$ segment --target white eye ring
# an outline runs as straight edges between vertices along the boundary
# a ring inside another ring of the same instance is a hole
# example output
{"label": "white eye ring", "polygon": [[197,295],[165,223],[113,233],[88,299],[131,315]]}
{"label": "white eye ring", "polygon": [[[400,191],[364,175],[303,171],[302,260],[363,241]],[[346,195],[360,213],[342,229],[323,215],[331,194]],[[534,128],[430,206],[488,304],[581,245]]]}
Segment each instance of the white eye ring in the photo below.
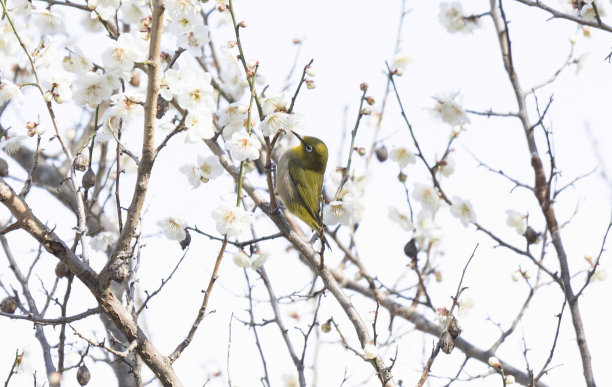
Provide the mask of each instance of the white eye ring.
{"label": "white eye ring", "polygon": [[307,144],[306,146],[305,144],[305,149],[307,152],[311,152],[313,149],[311,145]]}

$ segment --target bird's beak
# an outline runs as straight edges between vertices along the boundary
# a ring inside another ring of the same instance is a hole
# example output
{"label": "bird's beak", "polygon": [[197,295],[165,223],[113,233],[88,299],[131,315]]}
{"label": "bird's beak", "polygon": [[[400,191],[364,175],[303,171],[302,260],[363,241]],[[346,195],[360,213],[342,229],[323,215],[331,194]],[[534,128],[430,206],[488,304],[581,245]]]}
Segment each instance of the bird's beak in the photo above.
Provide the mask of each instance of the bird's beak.
{"label": "bird's beak", "polygon": [[304,142],[302,138],[302,137],[292,130],[290,130],[300,141],[302,143]]}

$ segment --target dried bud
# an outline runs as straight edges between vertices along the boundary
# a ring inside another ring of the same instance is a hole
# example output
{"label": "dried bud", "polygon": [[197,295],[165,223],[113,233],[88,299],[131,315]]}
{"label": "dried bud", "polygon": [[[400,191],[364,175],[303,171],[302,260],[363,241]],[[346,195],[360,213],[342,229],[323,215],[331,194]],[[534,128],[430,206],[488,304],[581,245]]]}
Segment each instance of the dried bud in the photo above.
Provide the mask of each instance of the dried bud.
{"label": "dried bud", "polygon": [[405,183],[407,179],[407,176],[402,172],[400,172],[398,176],[398,180],[402,183]]}
{"label": "dried bud", "polygon": [[365,82],[364,82],[360,84],[360,90],[363,91],[367,90],[368,88],[368,84]]}
{"label": "dried bud", "polygon": [[375,99],[373,97],[369,96],[365,98],[366,102],[371,106],[375,104]]}
{"label": "dried bud", "polygon": [[527,241],[528,245],[538,243],[541,235],[541,233],[537,232],[530,226],[528,226],[524,235]]}
{"label": "dried bud", "polygon": [[330,319],[325,322],[325,323],[321,325],[321,329],[323,333],[329,333],[331,330],[331,319]]}
{"label": "dried bud", "polygon": [[238,27],[245,28],[247,27],[247,22],[243,20],[244,21],[242,21],[238,23]]}
{"label": "dried bud", "polygon": [[404,254],[413,260],[417,260],[418,251],[415,238],[412,238],[404,247]]}
{"label": "dried bud", "polygon": [[454,338],[458,337],[461,334],[462,330],[458,321],[455,317],[452,317],[448,329],[448,331],[451,335]]}
{"label": "dried bud", "polygon": [[385,145],[380,145],[376,150],[376,156],[379,162],[385,162],[388,158],[389,155],[388,150]]}
{"label": "dried bud", "polygon": [[157,102],[156,119],[160,119],[165,115],[169,108],[169,102],[163,98],[159,94],[158,97]]}
{"label": "dried bud", "polygon": [[71,273],[70,270],[66,264],[60,261],[61,262],[58,262],[55,268],[55,273],[58,278],[60,278],[69,277]]}
{"label": "dried bud", "polygon": [[87,154],[85,153],[78,153],[75,158],[73,162],[73,167],[77,170],[82,172],[86,171],[89,166],[89,158]]}
{"label": "dried bud", "polygon": [[18,305],[18,299],[15,297],[7,297],[2,300],[2,301],[0,305],[0,310],[5,313],[12,314],[15,312]]}
{"label": "dried bud", "polygon": [[85,363],[78,368],[77,375],[77,379],[78,383],[82,386],[85,386],[89,382],[91,378],[91,374]]}
{"label": "dried bud", "polygon": [[0,158],[0,177],[7,177],[9,173],[8,172],[8,164],[6,160],[2,158]]}
{"label": "dried bud", "polygon": [[85,190],[87,190],[95,185],[96,181],[96,176],[92,169],[88,168],[87,172],[84,175],[82,179],[82,185]]}
{"label": "dried bud", "polygon": [[441,339],[441,349],[444,353],[449,354],[451,353],[455,346],[453,338],[448,332],[444,332]]}
{"label": "dried bud", "polygon": [[190,245],[191,241],[191,237],[189,231],[185,229],[186,237],[181,241],[180,242],[181,249],[184,250]]}

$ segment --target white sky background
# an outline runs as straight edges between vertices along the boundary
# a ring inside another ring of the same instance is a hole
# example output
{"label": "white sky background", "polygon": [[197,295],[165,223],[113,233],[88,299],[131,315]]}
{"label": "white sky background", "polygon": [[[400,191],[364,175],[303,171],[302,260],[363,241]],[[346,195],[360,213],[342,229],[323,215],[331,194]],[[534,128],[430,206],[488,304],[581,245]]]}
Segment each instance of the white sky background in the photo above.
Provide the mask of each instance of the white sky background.
{"label": "white sky background", "polygon": [[[360,96],[359,83],[368,82],[378,110],[385,86],[384,61],[392,59],[401,1],[236,1],[237,18],[249,22],[241,35],[247,59],[258,59],[271,95],[281,90],[294,58],[293,38],[304,38],[294,82],[306,61],[314,57],[316,89],[301,91],[295,110],[307,116],[307,133],[323,139],[331,150],[328,171],[346,163],[347,143],[341,144],[345,106],[349,106],[346,130],[352,129]],[[410,120],[430,163],[444,151],[451,127],[432,116],[433,95],[461,89],[463,106],[471,110],[515,111],[514,97],[502,64],[497,39],[490,18],[485,17],[474,34],[449,34],[438,21],[439,2],[409,2],[401,40],[401,51],[410,53],[415,60],[396,81]],[[445,236],[436,263],[445,279],[428,287],[435,306],[450,306],[462,269],[476,243],[481,243],[464,282],[469,288],[463,295],[475,303],[467,315],[460,317],[463,338],[484,349],[497,339],[499,330],[487,317],[506,329],[529,291],[527,286],[510,278],[519,265],[534,271],[528,262],[495,246],[472,226],[466,229],[443,208],[437,218]],[[511,183],[477,166],[470,152],[489,165],[531,185],[533,179],[524,135],[517,119],[471,117],[471,128],[455,142],[456,173],[442,182],[448,195],[471,199],[480,223],[522,247],[524,240],[506,225],[506,208],[530,213],[530,224],[538,231],[545,226],[533,195],[519,188],[510,194]],[[611,35],[593,30],[591,40],[577,33],[576,56],[588,54],[578,75],[574,65],[565,70],[555,83],[536,94],[543,104],[552,93],[555,99],[545,122],[553,131],[556,160],[561,172],[560,186],[598,166],[586,128],[590,128],[605,161],[600,170],[612,171],[612,163],[606,151],[612,141],[609,120],[612,65],[603,60],[610,51]],[[210,212],[221,199],[234,200],[232,180],[226,176],[193,191],[177,166],[194,161],[201,148],[186,145],[177,136],[159,158],[154,169],[147,201],[144,234],[148,236],[139,274],[141,291],[156,289],[182,255],[178,246],[159,235],[155,221],[170,214],[183,216],[191,224],[215,234]],[[192,233],[193,243],[181,267],[161,294],[153,298],[142,322],[153,343],[164,353],[170,353],[189,330],[198,309],[220,244]],[[365,200],[367,210],[357,233],[359,253],[367,269],[387,284],[392,284],[407,261],[402,249],[411,236],[387,219],[389,204],[408,211],[403,187],[397,180],[398,166],[390,160],[382,165],[375,161]],[[209,385],[225,385],[229,315],[247,320],[244,273],[226,256],[208,308],[216,312],[205,318],[193,342],[174,366],[186,386],[202,385],[215,371],[223,372],[223,379],[214,379]],[[546,22],[547,14],[507,0],[504,4],[510,24],[516,68],[524,88],[551,76],[567,57],[570,37],[578,31],[573,23],[557,20]],[[610,187],[595,173],[561,195],[555,208],[561,224],[579,211],[563,232],[572,272],[588,268],[583,256],[597,254],[610,214]],[[528,344],[530,365],[538,371],[549,352],[563,298],[556,284],[540,290],[514,335],[498,351],[499,358],[523,370],[522,335]],[[581,299],[581,310],[597,381],[603,386],[607,380],[610,336],[604,323],[612,316],[602,301],[612,290],[609,280],[592,284]],[[370,366],[338,345],[336,333],[322,334],[318,362],[320,387],[340,385],[346,366],[350,378],[345,385],[378,385]],[[277,296],[306,291],[311,275],[282,240],[261,244],[273,254],[266,266]],[[232,321],[231,380],[236,386],[255,386],[263,373],[252,333],[241,322]],[[542,379],[548,386],[583,385],[582,369],[568,308],[552,365],[558,366]],[[435,338],[416,331],[402,336],[393,374],[407,385],[415,385]],[[5,333],[0,352],[0,379],[8,373],[15,349],[27,344],[36,355],[39,351],[29,323],[0,319],[0,329]],[[296,373],[274,323],[260,329],[273,386],[282,385],[284,376]],[[390,94],[381,136],[390,150],[395,145],[413,146],[394,97]],[[305,328],[311,319],[312,303],[302,302],[281,309],[297,349],[301,349],[301,335],[293,326]],[[318,315],[321,323],[334,316],[351,345],[359,347],[355,334],[331,295],[325,296]],[[453,376],[464,357],[458,349],[450,355],[439,354],[431,374]],[[272,318],[265,290],[253,271],[248,272],[255,290],[257,320]],[[76,314],[95,305],[82,285],[75,285],[67,314]],[[89,386],[108,386],[109,367],[88,361],[93,376]],[[27,202],[52,219],[62,215],[47,208],[46,195],[33,192]],[[428,182],[425,169],[418,163],[407,168],[409,188],[416,182]],[[355,145],[369,148],[374,129],[363,119]],[[465,1],[464,12],[479,14],[488,11],[490,1]],[[233,38],[229,27],[217,29],[214,15],[212,36],[219,45]],[[74,324],[91,338],[100,325],[96,317]],[[352,299],[364,318],[376,305],[355,295]],[[496,375],[480,380],[458,385],[483,386],[502,385]],[[56,260],[46,257],[38,272],[47,281]],[[342,258],[338,248],[326,256],[326,264],[334,268]],[[381,312],[378,328],[383,338],[387,338],[388,314]],[[489,367],[473,361],[468,369],[472,375],[487,372]],[[259,236],[274,231],[263,218],[256,223]],[[393,332],[408,332],[412,327],[396,318]],[[14,386],[31,384],[31,375],[16,375]],[[77,386],[73,370],[64,375],[65,386]],[[55,343],[59,330],[46,329],[50,342]],[[311,365],[315,348],[313,336],[306,362]],[[547,264],[555,269],[555,252],[550,248]],[[10,283],[11,275],[5,265],[1,279]],[[386,360],[396,352],[394,344],[383,353]],[[364,163],[355,155],[355,170],[363,170]],[[288,315],[295,310],[302,317],[298,323]],[[30,244],[14,250],[31,251],[31,239],[23,239]],[[432,376],[429,383],[433,386],[446,384]],[[83,49],[95,56],[95,44]],[[102,257],[92,263],[96,269],[103,265]],[[129,203],[129,190],[124,190],[123,203]],[[609,268],[609,256],[604,254],[602,265]],[[122,179],[123,188],[129,187],[130,177]],[[545,157],[544,143],[540,141],[540,155]],[[69,342],[78,341],[68,329]],[[346,272],[351,278],[356,269],[350,267]]]}

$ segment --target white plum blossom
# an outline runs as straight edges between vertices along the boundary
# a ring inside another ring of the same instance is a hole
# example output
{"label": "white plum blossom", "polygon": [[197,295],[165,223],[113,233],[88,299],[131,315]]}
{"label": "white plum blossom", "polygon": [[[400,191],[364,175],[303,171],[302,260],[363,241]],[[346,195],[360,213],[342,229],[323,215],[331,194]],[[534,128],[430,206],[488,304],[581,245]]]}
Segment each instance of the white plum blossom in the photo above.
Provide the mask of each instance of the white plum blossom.
{"label": "white plum blossom", "polygon": [[392,63],[391,68],[395,73],[397,75],[402,75],[407,65],[413,63],[414,61],[413,57],[409,54],[405,52],[395,54]]}
{"label": "white plum blossom", "polygon": [[412,195],[414,199],[420,202],[424,209],[429,211],[433,214],[435,214],[439,208],[441,204],[441,200],[436,190],[432,186],[424,184],[419,183],[415,183],[414,188]]}
{"label": "white plum blossom", "polygon": [[211,82],[212,76],[208,73],[199,73],[192,69],[187,68],[183,71],[189,75],[180,78],[175,86],[171,84],[170,87],[173,93],[177,96],[178,102],[181,108],[191,111],[207,111],[212,112],[215,105],[212,97],[214,92]]}
{"label": "white plum blossom", "polygon": [[505,383],[506,385],[510,384],[514,384],[516,381],[514,376],[512,375],[506,375],[505,378]]}
{"label": "white plum blossom", "polygon": [[455,161],[453,157],[447,156],[447,157],[443,159],[440,163],[439,170],[440,174],[445,177],[448,177],[454,172],[455,168]]}
{"label": "white plum blossom", "polygon": [[264,119],[259,128],[262,132],[264,136],[274,136],[279,130],[287,128],[289,115],[283,112],[276,112],[270,114]]}
{"label": "white plum blossom", "polygon": [[194,27],[192,31],[181,34],[178,39],[178,43],[179,47],[186,49],[189,53],[196,57],[202,56],[202,47],[210,41],[209,34],[209,30],[207,26],[199,24]]}
{"label": "white plum blossom", "polygon": [[206,183],[210,180],[222,175],[223,169],[216,155],[211,155],[206,157],[198,155],[197,158],[197,164],[186,164],[180,167],[179,170],[187,175],[189,182],[192,184],[193,188],[199,187],[201,183]]}
{"label": "white plum blossom", "polygon": [[399,166],[403,169],[405,167],[409,164],[413,164],[417,161],[414,155],[407,147],[397,147],[391,150],[390,155],[391,160],[398,162]]}
{"label": "white plum blossom", "polygon": [[23,104],[24,97],[22,92],[19,86],[15,85],[14,83],[7,79],[3,77],[0,83],[0,106],[7,102],[15,100],[17,103]]}
{"label": "white plum blossom", "polygon": [[186,17],[190,15],[198,15],[201,10],[200,2],[196,0],[168,0],[166,3],[166,8],[170,14],[174,19],[180,19]]}
{"label": "white plum blossom", "polygon": [[326,225],[331,226],[339,223],[340,224],[346,226],[352,226],[354,223],[353,219],[354,213],[354,203],[352,197],[349,195],[340,200],[337,200],[325,205],[323,209],[323,220]]}
{"label": "white plum blossom", "polygon": [[263,266],[266,261],[270,258],[270,253],[266,251],[263,251],[258,254],[255,254],[253,259],[251,263],[251,267],[253,270],[257,270]]}
{"label": "white plum blossom", "polygon": [[415,236],[416,241],[418,246],[421,251],[426,250],[429,245],[434,243],[439,242],[440,238],[439,232],[439,228],[434,222],[434,218],[433,214],[429,211],[421,211],[417,217],[417,221],[415,225],[417,232]]}
{"label": "white plum blossom", "polygon": [[101,54],[102,60],[105,70],[109,73],[127,80],[131,79],[131,72],[136,62],[142,62],[146,60],[147,51],[145,42],[141,39],[134,36],[128,33],[122,33],[116,41],[114,40]]}
{"label": "white plum blossom", "polygon": [[212,155],[205,157],[198,154],[197,159],[198,170],[199,169],[201,173],[201,179],[206,182],[217,177],[221,176],[224,170],[218,159],[217,155]]}
{"label": "white plum blossom", "polygon": [[179,171],[187,176],[189,182],[193,188],[198,188],[202,182],[200,172],[198,167],[194,164],[185,164],[179,167]]}
{"label": "white plum blossom", "polygon": [[524,235],[527,229],[527,220],[526,216],[516,211],[510,209],[506,211],[507,216],[506,224],[511,227],[514,227],[517,233],[521,235]]}
{"label": "white plum blossom", "polygon": [[126,0],[122,1],[120,10],[122,15],[122,19],[125,23],[130,24],[136,24],[142,19],[148,16],[148,12],[149,8],[147,7],[148,3],[146,0]]}
{"label": "white plum blossom", "polygon": [[377,348],[375,344],[371,342],[371,343],[366,344],[363,349],[364,351],[364,356],[368,359],[373,359],[377,357],[378,356],[378,352]]}
{"label": "white plum blossom", "polygon": [[40,29],[41,33],[45,35],[52,35],[63,31],[64,27],[63,18],[61,14],[55,12],[51,12],[49,9],[43,8],[37,8],[32,10],[31,14],[36,27]]}
{"label": "white plum blossom", "polygon": [[599,16],[600,19],[607,15],[602,3],[595,0],[586,0],[583,4],[580,10],[580,16],[586,19],[597,21]]}
{"label": "white plum blossom", "polygon": [[467,227],[470,223],[475,222],[476,216],[470,201],[461,199],[455,196],[452,200],[452,204],[450,208],[450,212],[455,216],[459,218],[464,226]]}
{"label": "white plum blossom", "polygon": [[95,12],[92,12],[88,14],[82,12],[80,23],[85,31],[94,33],[99,32],[104,30],[104,26]]}
{"label": "white plum blossom", "polygon": [[99,233],[93,237],[90,241],[90,245],[93,249],[97,251],[104,252],[117,241],[117,234],[113,232],[108,231],[104,231]]}
{"label": "white plum blossom", "polygon": [[261,145],[260,141],[255,136],[242,132],[237,132],[232,135],[232,139],[225,143],[225,149],[229,150],[233,158],[237,161],[243,161],[248,159],[255,160],[259,158]]}
{"label": "white plum blossom", "polygon": [[78,77],[75,83],[77,90],[74,94],[75,101],[80,104],[86,104],[93,108],[94,108],[112,95],[112,89],[107,79],[103,74],[91,72],[89,72],[79,77]]}
{"label": "white plum blossom", "polygon": [[110,111],[110,115],[115,116],[125,121],[131,121],[138,117],[143,115],[144,111],[143,103],[139,99],[138,97],[128,96],[123,93],[112,95],[111,100],[111,107],[106,111]]}
{"label": "white plum blossom", "polygon": [[290,98],[288,94],[282,93],[283,94],[266,96],[261,102],[264,115],[269,115],[277,111],[281,111],[286,110],[290,102]]}
{"label": "white plum blossom", "polygon": [[433,109],[434,112],[445,122],[452,125],[459,125],[470,122],[469,118],[464,110],[459,103],[454,100],[459,96],[460,92],[452,92],[447,94],[442,94],[435,97],[436,103]]}
{"label": "white plum blossom", "polygon": [[446,2],[442,2],[440,5],[439,19],[441,23],[447,30],[447,31],[452,33],[456,32],[471,33],[475,28],[479,26],[478,18],[472,18],[465,16],[462,12],[462,4],[456,1],[450,4]]}
{"label": "white plum blossom", "polygon": [[187,236],[185,228],[187,227],[187,223],[182,219],[174,216],[170,216],[165,218],[158,221],[157,224],[163,231],[166,237],[172,240],[183,241]]}
{"label": "white plum blossom", "polygon": [[389,218],[394,221],[398,223],[405,231],[414,231],[415,228],[408,214],[402,212],[395,207],[390,205],[389,210]]}
{"label": "white plum blossom", "polygon": [[212,215],[216,222],[216,228],[218,232],[225,235],[229,238],[234,238],[238,236],[254,222],[252,212],[246,211],[240,207],[226,203],[222,203],[213,211]]}
{"label": "white plum blossom", "polygon": [[92,5],[95,10],[94,15],[96,14],[101,18],[106,21],[112,20],[114,17],[121,4],[121,0],[88,0],[88,7],[92,10]]}
{"label": "white plum blossom", "polygon": [[53,98],[55,102],[59,104],[63,103],[72,99],[73,95],[71,83],[71,78],[68,73],[61,70],[55,70],[50,78],[50,82],[45,82],[45,84],[50,83],[48,88],[52,93]]}
{"label": "white plum blossom", "polygon": [[186,142],[195,143],[204,139],[211,139],[215,134],[215,129],[212,120],[212,116],[205,111],[197,111],[189,112],[185,120],[185,126],[188,128],[187,133]]}
{"label": "white plum blossom", "polygon": [[78,49],[76,49],[68,55],[64,57],[62,62],[62,66],[66,71],[77,74],[84,74],[91,70],[93,66],[92,62],[87,59]]}
{"label": "white plum blossom", "polygon": [[223,129],[222,133],[225,141],[230,140],[233,134],[245,128],[245,124],[248,114],[248,106],[242,104],[238,102],[236,102],[229,105],[220,113],[218,123]]}
{"label": "white plum blossom", "polygon": [[251,262],[248,256],[241,250],[239,251],[233,255],[233,261],[235,265],[241,268],[247,268],[251,267]]}
{"label": "white plum blossom", "polygon": [[[220,72],[219,74],[223,89],[227,91],[235,100],[240,100],[249,86],[242,69],[232,51],[226,47],[222,46],[220,50],[221,55],[220,58]],[[263,114],[267,114],[266,109]]]}

